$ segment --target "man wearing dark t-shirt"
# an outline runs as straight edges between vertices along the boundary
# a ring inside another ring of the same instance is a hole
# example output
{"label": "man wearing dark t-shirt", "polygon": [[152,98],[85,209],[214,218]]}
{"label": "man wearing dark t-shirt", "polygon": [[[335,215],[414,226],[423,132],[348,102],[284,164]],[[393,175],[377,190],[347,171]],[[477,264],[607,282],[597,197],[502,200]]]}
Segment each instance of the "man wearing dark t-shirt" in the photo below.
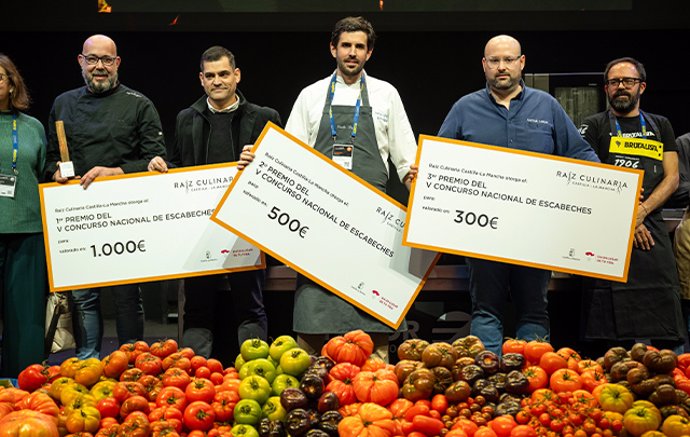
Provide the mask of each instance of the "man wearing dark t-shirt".
{"label": "man wearing dark t-shirt", "polygon": [[681,346],[685,338],[680,303],[678,278],[671,243],[661,215],[662,206],[678,186],[678,157],[673,130],[667,118],[640,110],[640,97],[646,89],[646,74],[643,64],[632,58],[620,58],[608,63],[605,72],[605,89],[610,106],[608,110],[591,116],[583,121],[580,132],[597,153],[602,162],[622,167],[644,170],[643,199],[638,207],[628,281],[620,283],[591,279],[585,279],[583,315],[583,337],[588,340],[598,340],[605,347],[613,343],[627,345],[640,341],[663,347],[674,348]]}

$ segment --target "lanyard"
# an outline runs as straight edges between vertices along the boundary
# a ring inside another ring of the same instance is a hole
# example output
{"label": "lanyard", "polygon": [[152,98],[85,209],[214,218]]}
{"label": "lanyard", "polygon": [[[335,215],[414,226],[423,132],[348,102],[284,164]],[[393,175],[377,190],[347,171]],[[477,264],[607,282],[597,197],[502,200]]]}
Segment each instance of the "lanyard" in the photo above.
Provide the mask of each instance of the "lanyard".
{"label": "lanyard", "polygon": [[17,115],[15,112],[12,119],[12,141],[13,145],[12,162],[12,169],[14,174],[16,175],[18,174],[17,167],[17,161],[19,144],[18,139],[17,119]]}
{"label": "lanyard", "polygon": [[[641,112],[640,111],[639,118],[640,116],[640,121],[642,133],[645,139],[648,137],[646,127],[646,122]],[[619,137],[622,137],[622,130],[617,118],[614,116],[616,130]]]}
{"label": "lanyard", "polygon": [[[328,96],[329,106],[329,117],[332,137],[335,140],[337,136],[337,131],[332,111],[332,103],[335,90],[337,73],[334,72],[330,83]],[[356,138],[359,118],[360,114],[361,100],[362,92],[365,86],[365,82],[364,73],[360,77],[360,90],[358,98],[356,102],[354,115],[353,118],[353,128],[351,136],[353,140]]]}

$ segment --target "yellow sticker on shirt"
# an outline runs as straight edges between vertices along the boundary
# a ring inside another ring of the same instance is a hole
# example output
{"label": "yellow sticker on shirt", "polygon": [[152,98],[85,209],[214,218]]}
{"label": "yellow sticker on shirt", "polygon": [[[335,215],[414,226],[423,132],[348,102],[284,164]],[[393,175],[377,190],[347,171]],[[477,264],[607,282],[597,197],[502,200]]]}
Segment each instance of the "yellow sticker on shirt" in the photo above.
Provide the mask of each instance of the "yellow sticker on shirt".
{"label": "yellow sticker on shirt", "polygon": [[646,139],[634,138],[627,138],[615,136],[611,138],[609,152],[611,153],[646,157],[661,161],[663,160],[663,143],[658,141]]}

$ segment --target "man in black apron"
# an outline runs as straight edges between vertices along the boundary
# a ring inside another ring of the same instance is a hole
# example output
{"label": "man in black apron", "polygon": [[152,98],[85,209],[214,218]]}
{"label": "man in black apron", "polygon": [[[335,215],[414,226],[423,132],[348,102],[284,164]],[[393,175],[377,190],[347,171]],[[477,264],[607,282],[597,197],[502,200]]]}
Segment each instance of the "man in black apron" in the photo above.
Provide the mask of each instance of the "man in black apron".
{"label": "man in black apron", "polygon": [[598,340],[604,348],[614,344],[630,345],[634,342],[654,343],[657,347],[676,348],[682,346],[686,334],[681,312],[678,277],[670,239],[661,214],[661,208],[678,185],[678,156],[672,127],[665,117],[644,112],[640,108],[639,98],[646,88],[646,74],[643,64],[632,58],[621,58],[608,63],[605,72],[605,88],[610,106],[608,110],[586,118],[580,129],[582,135],[594,148],[602,162],[624,167],[644,170],[643,189],[644,198],[639,207],[627,283],[588,279],[584,280],[583,307],[583,337],[587,340]]}
{"label": "man in black apron", "polygon": [[[303,89],[294,105],[286,126],[287,131],[384,192],[388,178],[387,162],[390,157],[400,179],[408,188],[413,174],[411,167],[416,151],[416,141],[399,96],[394,87],[388,83],[368,76],[363,69],[373,50],[375,35],[372,25],[362,17],[347,17],[336,23],[331,39],[330,50],[337,63],[335,73]],[[300,275],[294,304],[293,329],[299,336],[300,346],[311,352],[320,350],[328,335],[340,334],[360,328],[372,336],[377,354],[387,359],[388,337],[393,330],[337,296]],[[328,247],[323,252],[313,254],[319,257],[328,256]],[[399,329],[405,330],[407,325],[403,322]]]}

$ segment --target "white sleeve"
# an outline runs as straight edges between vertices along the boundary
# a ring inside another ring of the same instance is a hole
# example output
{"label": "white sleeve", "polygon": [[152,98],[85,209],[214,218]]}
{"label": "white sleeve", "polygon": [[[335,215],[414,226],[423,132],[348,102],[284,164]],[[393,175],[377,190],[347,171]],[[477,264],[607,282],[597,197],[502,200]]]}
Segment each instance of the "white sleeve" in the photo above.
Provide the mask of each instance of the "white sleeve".
{"label": "white sleeve", "polygon": [[393,89],[391,96],[391,114],[389,114],[389,124],[388,129],[390,158],[394,165],[401,181],[402,181],[409,171],[410,165],[415,161],[417,145],[414,134],[400,97],[397,90]]}

